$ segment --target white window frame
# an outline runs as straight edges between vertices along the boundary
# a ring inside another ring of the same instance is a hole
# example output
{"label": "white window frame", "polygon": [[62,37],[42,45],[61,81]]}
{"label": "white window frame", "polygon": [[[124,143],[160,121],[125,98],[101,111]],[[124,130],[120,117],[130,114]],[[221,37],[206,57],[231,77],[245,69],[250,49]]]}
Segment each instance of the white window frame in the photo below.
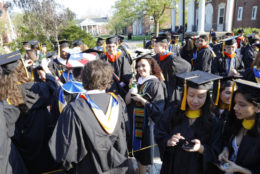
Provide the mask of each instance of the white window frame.
{"label": "white window frame", "polygon": [[257,12],[258,7],[257,6],[253,6],[252,11],[251,21],[252,20],[256,20]]}
{"label": "white window frame", "polygon": [[243,7],[240,7],[238,8],[237,21],[242,21],[243,15]]}
{"label": "white window frame", "polygon": [[[218,25],[223,25],[224,24],[225,16],[225,8],[226,7],[222,6],[220,8],[219,6],[218,13]],[[220,12],[222,8],[223,10],[223,16],[220,16]],[[220,24],[220,17],[224,18],[223,19],[222,24]]]}

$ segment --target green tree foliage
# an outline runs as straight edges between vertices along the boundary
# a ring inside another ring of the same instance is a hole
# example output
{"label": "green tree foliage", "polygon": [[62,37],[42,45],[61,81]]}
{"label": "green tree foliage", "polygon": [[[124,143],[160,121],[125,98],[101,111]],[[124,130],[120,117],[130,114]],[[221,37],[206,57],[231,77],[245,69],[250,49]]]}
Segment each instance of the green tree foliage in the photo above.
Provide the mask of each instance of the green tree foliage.
{"label": "green tree foliage", "polygon": [[[244,36],[251,34],[255,31],[258,31],[260,34],[260,28],[243,28],[244,30]],[[238,28],[233,31],[235,35],[238,35],[238,30],[241,28]]]}
{"label": "green tree foliage", "polygon": [[59,40],[69,40],[73,41],[78,39],[82,39],[82,42],[88,46],[90,48],[91,48],[95,47],[96,43],[96,40],[87,33],[85,31],[81,30],[81,28],[77,26],[73,25],[75,26],[71,26],[63,30],[62,31],[59,35]]}

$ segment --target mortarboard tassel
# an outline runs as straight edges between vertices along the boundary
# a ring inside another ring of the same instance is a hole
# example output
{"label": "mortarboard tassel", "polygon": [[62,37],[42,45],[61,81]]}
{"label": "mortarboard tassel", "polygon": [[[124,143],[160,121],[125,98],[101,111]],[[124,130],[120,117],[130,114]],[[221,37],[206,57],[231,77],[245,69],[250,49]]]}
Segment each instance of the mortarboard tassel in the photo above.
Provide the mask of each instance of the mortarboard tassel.
{"label": "mortarboard tassel", "polygon": [[35,79],[34,71],[33,67],[33,63],[31,66],[31,74],[33,79]]}
{"label": "mortarboard tassel", "polygon": [[230,112],[231,108],[232,102],[234,91],[235,85],[235,81],[233,81],[232,88],[231,96],[229,105],[229,109],[228,109]]}
{"label": "mortarboard tassel", "polygon": [[216,98],[215,105],[218,106],[220,94],[220,88],[221,84],[220,86],[220,80],[218,80],[218,87],[217,94]]}
{"label": "mortarboard tassel", "polygon": [[183,111],[187,110],[186,109],[186,105],[187,91],[187,82],[185,78],[184,85],[184,92],[182,101],[181,106],[180,110],[181,109]]}
{"label": "mortarboard tassel", "polygon": [[104,51],[105,56],[107,52],[106,49],[106,45],[105,41],[103,45]]}
{"label": "mortarboard tassel", "polygon": [[225,42],[223,42],[222,48],[222,52],[223,58],[225,56],[224,52]]}

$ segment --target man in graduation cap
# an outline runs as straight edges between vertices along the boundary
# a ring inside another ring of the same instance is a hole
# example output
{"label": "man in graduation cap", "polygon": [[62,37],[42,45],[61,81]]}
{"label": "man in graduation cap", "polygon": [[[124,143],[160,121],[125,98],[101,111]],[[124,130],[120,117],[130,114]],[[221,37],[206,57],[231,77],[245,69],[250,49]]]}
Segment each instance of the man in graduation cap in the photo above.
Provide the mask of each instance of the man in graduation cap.
{"label": "man in graduation cap", "polygon": [[223,55],[220,57],[214,59],[212,66],[212,72],[213,74],[217,74],[223,76],[239,76],[241,72],[242,74],[244,71],[244,64],[241,57],[237,54],[236,55],[237,44],[235,37],[236,39],[235,35],[234,37],[226,38],[228,39],[223,40],[223,47],[224,45]]}
{"label": "man in graduation cap", "polygon": [[192,69],[194,70],[198,70],[206,72],[211,73],[211,67],[214,56],[213,51],[209,48],[208,43],[208,36],[206,35],[201,35],[198,40],[198,44],[199,50],[197,54],[197,58],[193,60],[193,65]]}
{"label": "man in graduation cap", "polygon": [[124,36],[120,35],[117,35],[118,39],[118,49],[120,49],[126,56],[128,60],[130,65],[132,64],[132,58],[129,50],[129,46],[124,42]]}
{"label": "man in graduation cap", "polygon": [[180,94],[177,88],[177,83],[176,74],[185,72],[189,72],[191,69],[191,64],[179,56],[174,55],[170,52],[168,50],[168,42],[166,37],[165,36],[161,36],[156,38],[155,49],[154,47],[155,54],[156,52],[155,58],[159,65],[161,69],[162,70],[166,85],[167,91],[168,97],[167,95],[166,103],[167,107],[170,103],[174,103],[176,104],[180,99]]}
{"label": "man in graduation cap", "polygon": [[110,63],[113,66],[114,70],[113,79],[114,77],[114,83],[109,90],[121,95],[124,99],[124,95],[127,93],[128,89],[129,83],[132,77],[132,69],[130,64],[124,53],[118,49],[117,48],[118,44],[117,46],[118,41],[116,36],[113,36],[106,39],[106,50],[105,55],[102,56],[101,59],[106,61]]}
{"label": "man in graduation cap", "polygon": [[59,55],[57,55],[57,57],[51,61],[48,65],[48,67],[51,73],[55,76],[57,80],[59,79],[63,71],[64,72],[66,70],[66,66],[62,62],[66,62],[69,56],[68,52],[66,50],[70,49],[69,48],[69,44],[67,40],[64,40],[59,42],[60,46],[60,51],[57,51],[61,54]]}
{"label": "man in graduation cap", "polygon": [[151,33],[150,36],[150,40],[146,42],[148,43],[145,44],[145,49],[153,49],[154,45],[153,44],[153,40],[155,40],[156,36],[155,38],[155,33]]}
{"label": "man in graduation cap", "polygon": [[96,47],[92,48],[95,50],[104,52],[102,51],[104,51],[104,42],[105,40],[104,39],[99,37],[97,40]]}
{"label": "man in graduation cap", "polygon": [[244,46],[245,44],[245,39],[243,35],[244,35],[244,30],[243,29],[239,29],[238,32],[239,37],[236,38],[237,42],[237,47],[238,49]]}
{"label": "man in graduation cap", "polygon": [[180,51],[179,40],[179,35],[174,34],[171,38],[171,42],[169,46],[169,51],[172,52],[178,56],[180,55]]}
{"label": "man in graduation cap", "polygon": [[72,46],[73,50],[80,52],[83,51],[82,48],[82,46],[85,44],[80,40],[82,39],[79,39],[75,41],[72,43]]}
{"label": "man in graduation cap", "polygon": [[243,55],[242,59],[246,69],[252,67],[252,64],[255,57],[258,51],[257,50],[258,47],[254,47],[253,45],[259,43],[260,41],[260,39],[252,38],[251,38],[247,41],[249,41],[245,48],[244,47]]}

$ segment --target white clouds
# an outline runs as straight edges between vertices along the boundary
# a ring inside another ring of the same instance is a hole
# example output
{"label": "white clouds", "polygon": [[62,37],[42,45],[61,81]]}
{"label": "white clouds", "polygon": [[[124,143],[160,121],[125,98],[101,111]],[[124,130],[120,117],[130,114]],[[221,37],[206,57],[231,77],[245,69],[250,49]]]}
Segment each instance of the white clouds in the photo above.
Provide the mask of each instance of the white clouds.
{"label": "white clouds", "polygon": [[66,7],[70,8],[72,11],[76,13],[78,18],[80,18],[88,16],[104,16],[111,15],[112,10],[112,6],[113,6],[116,0],[58,0],[56,1]]}

